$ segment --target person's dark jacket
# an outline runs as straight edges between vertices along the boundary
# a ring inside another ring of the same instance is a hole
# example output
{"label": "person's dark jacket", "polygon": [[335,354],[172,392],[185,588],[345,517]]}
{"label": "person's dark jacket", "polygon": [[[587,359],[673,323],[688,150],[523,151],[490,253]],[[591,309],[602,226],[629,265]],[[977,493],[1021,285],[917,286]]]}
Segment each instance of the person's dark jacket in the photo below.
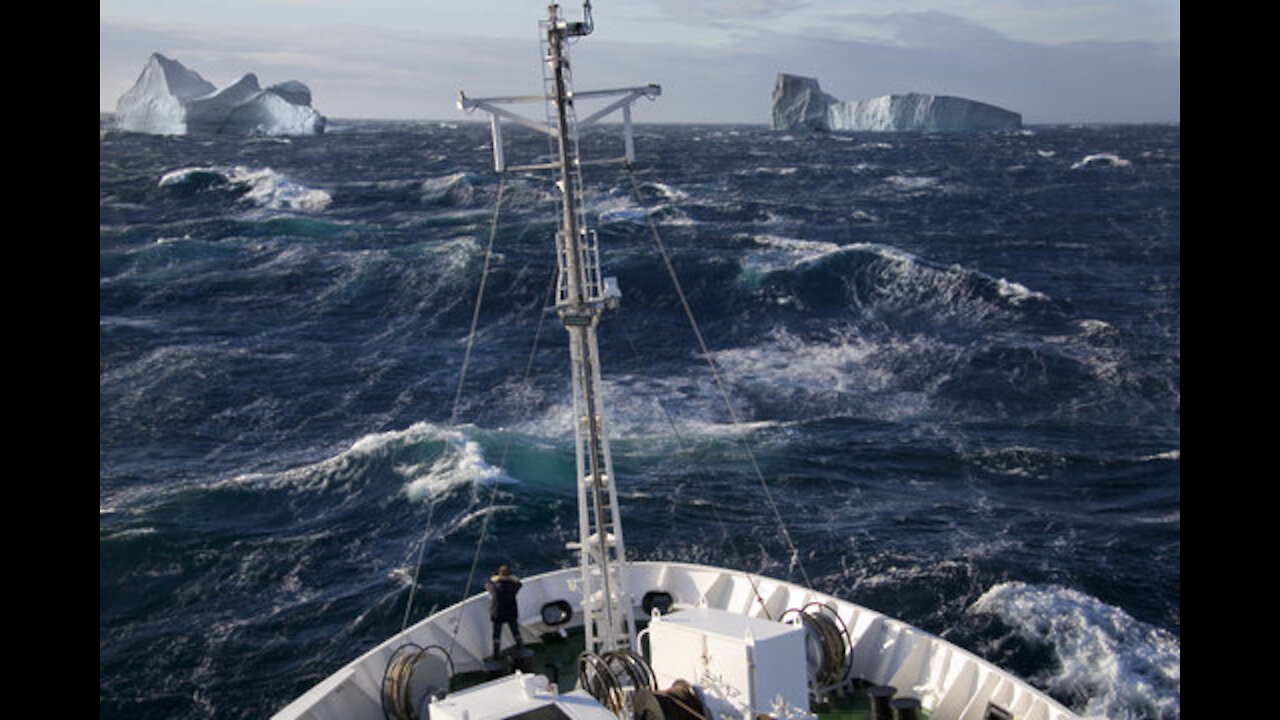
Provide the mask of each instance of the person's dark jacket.
{"label": "person's dark jacket", "polygon": [[494,575],[486,582],[486,589],[491,597],[490,614],[491,620],[498,621],[518,620],[518,607],[516,596],[522,585],[515,575]]}

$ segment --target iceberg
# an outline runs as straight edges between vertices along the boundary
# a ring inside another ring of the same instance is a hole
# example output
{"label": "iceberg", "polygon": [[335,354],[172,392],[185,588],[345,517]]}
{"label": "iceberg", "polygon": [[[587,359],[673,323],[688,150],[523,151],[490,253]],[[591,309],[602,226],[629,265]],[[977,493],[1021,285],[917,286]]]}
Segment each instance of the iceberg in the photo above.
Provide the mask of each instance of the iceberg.
{"label": "iceberg", "polygon": [[992,105],[963,98],[919,93],[882,96],[865,100],[841,101],[820,89],[817,79],[779,72],[773,92],[772,127],[776,130],[803,129],[821,131],[967,131],[1016,130],[1021,128],[1021,115]]}
{"label": "iceberg", "polygon": [[827,110],[840,102],[834,97],[822,91],[816,79],[779,73],[772,96],[773,130],[792,129],[825,130],[831,129]]}
{"label": "iceberg", "polygon": [[326,118],[311,106],[311,92],[302,82],[292,81],[261,88],[255,74],[249,73],[230,85],[220,89],[177,61],[154,52],[149,59],[135,84],[118,99],[115,118],[116,127],[122,130],[154,134],[179,135],[190,133],[210,133],[252,135],[318,135],[324,132]]}

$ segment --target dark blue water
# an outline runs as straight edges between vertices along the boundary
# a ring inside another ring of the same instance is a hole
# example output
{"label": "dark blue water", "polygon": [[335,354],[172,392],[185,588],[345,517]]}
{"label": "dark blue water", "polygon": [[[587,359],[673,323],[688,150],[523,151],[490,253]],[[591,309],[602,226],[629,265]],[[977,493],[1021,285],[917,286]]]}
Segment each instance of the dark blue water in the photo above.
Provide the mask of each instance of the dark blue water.
{"label": "dark blue water", "polygon": [[[909,621],[1013,669],[1083,714],[1115,719],[1180,717],[1180,130],[1177,126],[1037,127],[1015,134],[797,136],[749,126],[645,126],[639,131],[637,172],[592,168],[584,175],[606,274],[617,275],[624,302],[600,330],[629,556],[722,564],[799,581]],[[100,146],[100,718],[263,718],[401,626],[415,573],[413,620],[462,598],[485,518],[480,568],[508,562],[525,575],[570,565],[576,522],[565,332],[542,313],[553,271],[554,195],[546,175],[508,177],[466,382],[457,390],[498,192],[485,124],[337,122],[320,138],[156,137],[112,132],[104,116]],[[742,422],[733,426],[656,249],[645,215],[654,220]],[[747,440],[797,549],[788,546],[742,446]],[[508,158],[546,154],[546,140],[511,132]],[[621,139],[606,129],[583,138],[584,153],[619,154]]]}

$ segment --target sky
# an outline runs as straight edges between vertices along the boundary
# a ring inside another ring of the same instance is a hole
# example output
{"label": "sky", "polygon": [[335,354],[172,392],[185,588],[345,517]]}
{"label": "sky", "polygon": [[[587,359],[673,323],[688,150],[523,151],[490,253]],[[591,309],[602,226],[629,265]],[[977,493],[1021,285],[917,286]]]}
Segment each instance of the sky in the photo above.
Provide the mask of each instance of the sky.
{"label": "sky", "polygon": [[[659,83],[662,97],[635,105],[636,122],[770,123],[772,89],[779,71],[817,78],[824,92],[846,101],[914,91],[965,97],[1021,113],[1024,124],[1180,122],[1180,0],[594,0],[595,32],[571,45],[570,58],[578,91]],[[547,2],[539,0],[100,0],[100,112],[114,112],[116,101],[134,84],[151,53],[159,52],[221,88],[252,72],[263,86],[296,79],[311,88],[313,108],[332,119],[486,120],[482,111],[470,116],[455,107],[460,89],[473,97],[537,94],[542,90],[538,21],[545,17]],[[581,19],[581,3],[569,0],[560,4],[567,19]]]}

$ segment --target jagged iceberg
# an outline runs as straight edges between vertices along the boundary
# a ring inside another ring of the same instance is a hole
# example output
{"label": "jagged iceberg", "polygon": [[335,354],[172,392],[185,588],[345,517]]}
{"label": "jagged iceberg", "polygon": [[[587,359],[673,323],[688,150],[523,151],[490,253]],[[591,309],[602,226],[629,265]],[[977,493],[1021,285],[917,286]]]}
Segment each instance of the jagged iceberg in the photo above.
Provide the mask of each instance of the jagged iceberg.
{"label": "jagged iceberg", "polygon": [[772,125],[775,130],[803,129],[825,131],[955,131],[1016,130],[1021,128],[1021,115],[992,105],[962,98],[918,93],[883,96],[865,100],[841,101],[821,90],[816,79],[783,73],[779,73],[773,90]]}
{"label": "jagged iceberg", "polygon": [[311,106],[311,92],[302,82],[290,81],[262,89],[252,72],[221,90],[178,62],[154,52],[149,59],[137,81],[117,102],[115,126],[122,130],[155,134],[182,135],[190,132],[253,135],[316,135],[324,132],[326,118]]}

